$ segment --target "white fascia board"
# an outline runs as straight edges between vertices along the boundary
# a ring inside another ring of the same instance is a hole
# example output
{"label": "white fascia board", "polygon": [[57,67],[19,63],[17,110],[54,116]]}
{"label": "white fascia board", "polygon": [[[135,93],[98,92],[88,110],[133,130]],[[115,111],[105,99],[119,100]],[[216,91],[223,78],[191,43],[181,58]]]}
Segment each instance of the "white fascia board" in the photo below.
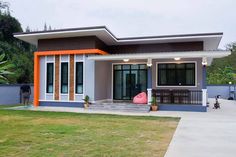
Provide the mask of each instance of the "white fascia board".
{"label": "white fascia board", "polygon": [[[149,44],[160,43],[181,42],[203,41],[205,42],[207,40],[211,41],[214,39],[218,38],[220,42],[222,35],[204,35],[194,36],[164,37],[159,37],[161,38],[155,37],[137,39],[133,39],[117,38],[112,34],[105,28],[93,28],[95,29],[71,30],[67,30],[52,32],[40,32],[25,34],[18,34],[14,35],[14,37],[32,44],[37,45],[39,39],[47,39],[60,38],[73,37],[92,36],[96,36],[101,40],[108,45],[118,45],[139,44]],[[216,48],[215,45],[214,48]]]}
{"label": "white fascia board", "polygon": [[111,34],[104,28],[97,28],[99,29],[81,30],[70,30],[66,31],[50,32],[41,32],[26,34],[17,34],[13,36],[21,40],[28,42],[32,44],[37,45],[38,40],[41,39],[49,39],[58,38],[75,37],[92,36],[96,36],[102,40],[106,40],[109,41],[110,44],[116,42],[116,38]]}
{"label": "white fascia board", "polygon": [[232,53],[229,51],[189,51],[187,52],[163,52],[149,53],[145,53],[127,54],[120,54],[102,55],[97,55],[89,56],[88,59],[95,60],[114,60],[133,59],[145,59],[150,58],[155,59],[159,59],[178,58],[176,57],[183,58],[200,58],[204,57],[215,58],[221,58],[229,55]]}

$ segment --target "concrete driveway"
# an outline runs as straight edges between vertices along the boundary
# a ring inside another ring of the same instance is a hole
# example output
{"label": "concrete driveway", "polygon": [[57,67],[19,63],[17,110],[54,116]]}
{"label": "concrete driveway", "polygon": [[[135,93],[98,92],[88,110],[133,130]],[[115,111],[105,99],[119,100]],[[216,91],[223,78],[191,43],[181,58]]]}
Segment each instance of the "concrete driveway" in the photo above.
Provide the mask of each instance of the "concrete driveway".
{"label": "concrete driveway", "polygon": [[[221,105],[221,109],[218,110],[212,109],[213,104],[214,100],[212,98],[210,101],[210,105],[209,109],[207,113],[180,112],[180,113],[173,112],[169,113],[170,116],[180,116],[181,120],[179,124],[172,140],[166,153],[165,157],[236,157],[236,101],[220,100]],[[161,114],[168,114],[162,112]]]}

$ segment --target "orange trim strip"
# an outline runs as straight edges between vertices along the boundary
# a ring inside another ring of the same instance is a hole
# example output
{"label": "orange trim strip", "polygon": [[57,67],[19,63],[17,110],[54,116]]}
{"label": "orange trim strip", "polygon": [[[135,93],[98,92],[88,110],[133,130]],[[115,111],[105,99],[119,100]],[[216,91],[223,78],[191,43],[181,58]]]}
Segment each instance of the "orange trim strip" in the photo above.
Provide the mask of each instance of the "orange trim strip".
{"label": "orange trim strip", "polygon": [[40,56],[58,55],[62,55],[79,54],[96,54],[107,55],[108,53],[104,51],[97,49],[83,49],[81,50],[67,50],[49,51],[36,51],[34,54],[34,105],[36,108],[39,104],[39,98],[40,82],[39,83],[40,78],[39,74],[40,70],[40,65],[39,60]]}
{"label": "orange trim strip", "polygon": [[39,104],[39,73],[40,69],[39,62],[39,57],[35,52],[34,57],[34,105],[36,108]]}
{"label": "orange trim strip", "polygon": [[104,55],[108,54],[107,52],[97,49],[84,49],[80,50],[66,50],[50,51],[38,51],[34,53],[38,53],[36,54],[42,56],[53,55],[62,55],[77,54],[99,54]]}

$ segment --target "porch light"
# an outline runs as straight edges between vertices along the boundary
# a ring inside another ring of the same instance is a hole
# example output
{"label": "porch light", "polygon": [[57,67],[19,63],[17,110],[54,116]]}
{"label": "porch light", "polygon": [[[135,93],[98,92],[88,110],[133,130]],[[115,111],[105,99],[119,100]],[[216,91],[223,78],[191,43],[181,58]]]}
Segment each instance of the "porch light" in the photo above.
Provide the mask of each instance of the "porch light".
{"label": "porch light", "polygon": [[182,58],[177,57],[173,59],[177,61],[181,59]]}
{"label": "porch light", "polygon": [[208,58],[204,57],[202,59],[202,65],[205,66],[207,65],[207,59]]}
{"label": "porch light", "polygon": [[153,59],[149,58],[147,60],[147,66],[150,67],[152,66],[152,60]]}
{"label": "porch light", "polygon": [[128,62],[130,60],[128,59],[123,59],[124,62]]}

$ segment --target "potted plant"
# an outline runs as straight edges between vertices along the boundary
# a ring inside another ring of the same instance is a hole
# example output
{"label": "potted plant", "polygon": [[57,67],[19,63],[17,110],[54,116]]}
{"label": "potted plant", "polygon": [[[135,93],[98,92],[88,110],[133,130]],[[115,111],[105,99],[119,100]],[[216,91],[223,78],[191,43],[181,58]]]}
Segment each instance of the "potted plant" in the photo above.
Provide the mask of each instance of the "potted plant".
{"label": "potted plant", "polygon": [[151,110],[153,111],[157,111],[158,109],[158,105],[156,99],[157,98],[153,96],[152,98],[151,105]]}
{"label": "potted plant", "polygon": [[87,94],[83,100],[84,100],[84,107],[85,109],[89,107],[89,102],[90,104],[89,100],[89,96]]}

